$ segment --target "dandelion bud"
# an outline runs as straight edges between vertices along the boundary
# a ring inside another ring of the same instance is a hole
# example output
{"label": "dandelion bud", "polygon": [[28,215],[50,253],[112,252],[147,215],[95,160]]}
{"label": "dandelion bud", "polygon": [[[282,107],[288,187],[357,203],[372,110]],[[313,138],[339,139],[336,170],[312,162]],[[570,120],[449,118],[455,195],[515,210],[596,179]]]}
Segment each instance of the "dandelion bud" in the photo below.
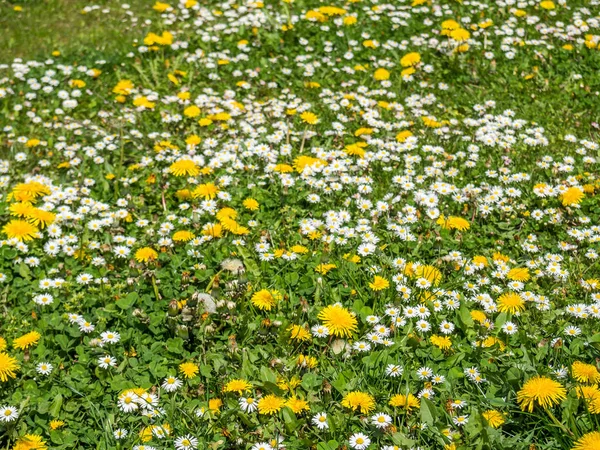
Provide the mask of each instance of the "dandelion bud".
{"label": "dandelion bud", "polygon": [[168,311],[168,315],[172,317],[177,316],[179,312],[178,308],[178,304],[176,300],[172,300],[169,304]]}
{"label": "dandelion bud", "polygon": [[189,331],[187,326],[185,325],[179,325],[177,328],[177,336],[185,340],[188,340],[189,338]]}

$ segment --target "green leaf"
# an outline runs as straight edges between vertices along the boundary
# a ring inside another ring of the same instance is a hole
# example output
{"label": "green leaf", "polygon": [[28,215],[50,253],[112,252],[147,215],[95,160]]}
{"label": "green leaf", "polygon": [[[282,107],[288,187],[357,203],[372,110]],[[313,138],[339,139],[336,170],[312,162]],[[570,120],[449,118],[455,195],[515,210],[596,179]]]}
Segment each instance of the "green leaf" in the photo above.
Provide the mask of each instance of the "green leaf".
{"label": "green leaf", "polygon": [[285,407],[282,411],[285,425],[288,432],[291,433],[297,428],[299,423],[295,415],[292,410],[287,407]]}
{"label": "green leaf", "polygon": [[322,442],[318,444],[317,445],[317,450],[335,450],[339,447],[339,443],[335,440],[331,440],[326,443]]}
{"label": "green leaf", "polygon": [[421,406],[420,410],[421,414],[421,421],[429,425],[432,426],[437,415],[435,408],[432,402],[427,399],[423,397],[421,400]]}
{"label": "green leaf", "polygon": [[31,271],[28,266],[23,263],[22,262],[19,266],[19,273],[21,277],[26,279],[29,280],[31,279]]}
{"label": "green leaf", "polygon": [[295,286],[298,282],[299,280],[299,276],[296,272],[293,272],[286,274],[284,277],[285,282],[291,286]]}
{"label": "green leaf", "polygon": [[277,376],[276,375],[272,370],[267,367],[263,366],[260,370],[261,380],[263,381],[267,381],[276,384],[277,380]]}
{"label": "green leaf", "polygon": [[302,378],[302,386],[307,390],[311,390],[311,388],[316,388],[322,385],[322,377],[319,376],[313,373],[306,373]]}
{"label": "green leaf", "polygon": [[58,417],[63,403],[63,397],[61,394],[57,394],[59,395],[56,395],[49,409],[49,413],[54,417]]}
{"label": "green leaf", "polygon": [[118,306],[122,309],[129,309],[134,305],[138,298],[138,294],[136,292],[132,292],[127,295],[128,296],[123,297],[116,301],[117,306]]}
{"label": "green leaf", "polygon": [[172,338],[168,339],[166,344],[167,346],[167,350],[168,350],[173,353],[179,354],[183,353],[183,346],[184,342],[182,338],[176,337],[178,338]]}
{"label": "green leaf", "polygon": [[392,440],[395,444],[405,446],[412,447],[415,443],[416,445],[417,441],[412,439],[410,439],[405,435],[403,433],[397,432],[392,435]]}

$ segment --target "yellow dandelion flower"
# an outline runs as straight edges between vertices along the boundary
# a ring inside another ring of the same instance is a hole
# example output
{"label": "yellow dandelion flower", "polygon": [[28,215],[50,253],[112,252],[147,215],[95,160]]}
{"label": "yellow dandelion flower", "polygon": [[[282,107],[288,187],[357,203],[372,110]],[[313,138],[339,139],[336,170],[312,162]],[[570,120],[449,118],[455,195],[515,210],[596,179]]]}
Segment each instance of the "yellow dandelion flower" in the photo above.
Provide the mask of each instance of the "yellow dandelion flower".
{"label": "yellow dandelion flower", "polygon": [[257,406],[260,414],[272,415],[278,412],[283,408],[285,404],[285,400],[282,398],[272,394],[266,396],[261,398],[258,402]]}
{"label": "yellow dandelion flower", "polygon": [[199,107],[194,105],[193,105],[184,109],[184,115],[187,117],[194,118],[199,116],[201,112]]}
{"label": "yellow dandelion flower", "polygon": [[191,240],[195,238],[195,234],[191,232],[186,230],[175,232],[172,238],[174,242],[186,242]]}
{"label": "yellow dandelion flower", "polygon": [[449,35],[454,40],[458,42],[463,42],[469,39],[470,37],[470,33],[466,30],[461,28],[457,28],[459,29],[452,30]]}
{"label": "yellow dandelion flower", "polygon": [[135,258],[138,262],[142,262],[147,263],[147,262],[156,260],[158,257],[158,253],[153,249],[149,247],[144,247],[138,250],[137,250],[135,254]]}
{"label": "yellow dandelion flower", "polygon": [[399,132],[396,136],[396,140],[401,143],[406,141],[409,137],[413,136],[413,134],[412,132],[408,130],[406,130]]}
{"label": "yellow dandelion flower", "polygon": [[65,425],[65,423],[64,421],[55,419],[50,422],[49,425],[52,430],[55,430],[61,428]]}
{"label": "yellow dandelion flower", "polygon": [[27,217],[31,212],[34,208],[30,202],[17,202],[11,204],[9,208],[10,214],[17,217]]}
{"label": "yellow dandelion flower", "polygon": [[504,415],[500,412],[495,410],[489,410],[482,413],[482,415],[490,427],[495,428],[499,427],[505,423],[505,419]]}
{"label": "yellow dandelion flower", "polygon": [[512,292],[506,293],[500,296],[497,301],[498,307],[499,312],[508,312],[513,314],[517,314],[525,310],[525,302],[519,294]]}
{"label": "yellow dandelion flower", "polygon": [[214,399],[210,399],[208,403],[208,407],[210,411],[214,413],[218,413],[223,404],[222,400],[218,398]]}
{"label": "yellow dandelion flower", "polygon": [[18,338],[14,339],[13,343],[13,347],[19,349],[23,350],[34,345],[38,342],[41,337],[40,333],[36,331],[32,331]]}
{"label": "yellow dandelion flower", "polygon": [[243,206],[247,209],[253,211],[255,211],[259,209],[259,204],[255,199],[251,198],[248,198],[243,201]]}
{"label": "yellow dandelion flower", "polygon": [[300,116],[303,121],[304,122],[310,125],[314,125],[318,123],[319,120],[317,115],[311,112],[307,111],[304,111]]}
{"label": "yellow dandelion flower", "polygon": [[579,439],[575,443],[571,450],[600,450],[600,432],[594,431],[595,432],[588,433],[584,435]]}
{"label": "yellow dandelion flower", "polygon": [[529,280],[530,276],[528,268],[513,268],[508,272],[507,277],[508,279],[516,281],[520,281],[525,282]]}
{"label": "yellow dandelion flower", "polygon": [[583,199],[585,195],[582,189],[578,187],[571,187],[561,194],[561,199],[563,206],[568,206],[580,203]]}
{"label": "yellow dandelion flower", "polygon": [[193,177],[199,175],[200,171],[199,167],[195,163],[194,161],[187,159],[182,159],[171,164],[169,168],[169,172],[174,175],[178,177],[185,176],[189,176]]}
{"label": "yellow dandelion flower", "polygon": [[201,197],[207,200],[214,199],[219,191],[218,187],[212,183],[202,184],[197,186],[192,192],[192,197],[197,198]]}
{"label": "yellow dandelion flower", "polygon": [[355,411],[359,409],[361,413],[368,413],[375,408],[375,400],[370,394],[359,391],[354,391],[345,395],[341,403],[342,406],[349,408]]}
{"label": "yellow dandelion flower", "polygon": [[233,379],[226,383],[223,389],[223,392],[235,392],[241,395],[244,391],[249,391],[252,385],[245,380],[241,379]]}
{"label": "yellow dandelion flower", "polygon": [[549,408],[559,403],[566,398],[566,390],[561,384],[556,381],[544,376],[536,376],[527,380],[517,395],[517,400],[523,411],[533,412],[535,405],[539,406],[543,408]]}
{"label": "yellow dandelion flower", "polygon": [[54,213],[37,208],[31,208],[26,217],[29,222],[36,226],[42,228],[42,229],[51,224],[55,221],[56,215]]}
{"label": "yellow dandelion flower", "polygon": [[0,352],[0,381],[4,382],[8,381],[8,378],[16,378],[16,373],[19,369],[19,365],[16,359],[12,357],[5,352]]}
{"label": "yellow dandelion flower", "polygon": [[329,330],[332,335],[342,337],[351,337],[353,332],[357,331],[357,319],[351,312],[339,304],[326,306],[318,315],[318,317]]}
{"label": "yellow dandelion flower", "polygon": [[596,366],[591,364],[587,364],[580,361],[577,361],[572,364],[572,374],[575,379],[580,382],[589,383],[598,383],[600,380],[600,374]]}
{"label": "yellow dandelion flower", "polygon": [[419,53],[415,52],[411,52],[403,56],[400,61],[401,66],[406,67],[411,67],[416,65],[421,61],[421,57]]}
{"label": "yellow dandelion flower", "polygon": [[282,297],[282,296],[278,291],[272,290],[263,289],[254,293],[251,299],[252,304],[258,308],[262,310],[270,311]]}
{"label": "yellow dandelion flower", "polygon": [[329,264],[323,263],[321,264],[320,264],[315,267],[315,271],[325,276],[328,272],[337,267],[335,264],[327,263]]}
{"label": "yellow dandelion flower", "polygon": [[369,283],[369,287],[374,291],[378,291],[386,289],[389,287],[389,281],[382,277],[376,275],[371,283]]}
{"label": "yellow dandelion flower", "polygon": [[129,95],[135,86],[131,80],[123,79],[125,80],[120,80],[115,87],[114,87],[112,92],[119,95]]}
{"label": "yellow dandelion flower", "polygon": [[197,365],[192,362],[186,362],[179,365],[179,369],[182,374],[187,378],[193,378],[199,371],[199,369]]}
{"label": "yellow dandelion flower", "polygon": [[2,230],[5,235],[10,239],[16,239],[22,242],[25,241],[29,241],[39,236],[38,230],[35,226],[28,222],[23,220],[12,220],[4,226]]}
{"label": "yellow dandelion flower", "polygon": [[540,3],[540,7],[544,8],[542,9],[550,10],[555,9],[555,5],[553,1],[549,0],[545,0]]}
{"label": "yellow dandelion flower", "polygon": [[318,361],[315,357],[303,355],[301,355],[303,354],[299,355],[297,361],[297,365],[301,367],[312,368],[316,367],[318,365]]}
{"label": "yellow dandelion flower", "polygon": [[437,347],[443,350],[446,350],[451,348],[452,344],[451,339],[447,336],[432,335],[430,339],[430,342]]}
{"label": "yellow dandelion flower", "polygon": [[308,402],[304,400],[296,398],[290,398],[285,402],[285,406],[289,408],[296,414],[301,414],[302,412],[310,410],[310,408]]}
{"label": "yellow dandelion flower", "polygon": [[441,272],[435,267],[430,265],[420,265],[414,269],[414,275],[420,278],[424,278],[426,279],[436,287],[441,282],[442,276]]}
{"label": "yellow dandelion flower", "polygon": [[311,334],[305,327],[298,325],[295,324],[288,327],[287,331],[290,331],[291,336],[290,334],[291,339],[299,341],[307,341],[311,339]]}
{"label": "yellow dandelion flower", "polygon": [[401,407],[410,412],[411,409],[416,409],[420,408],[420,403],[419,399],[412,394],[409,393],[408,395],[399,394],[392,396],[389,402],[389,405],[395,407]]}
{"label": "yellow dandelion flower", "polygon": [[46,450],[47,447],[45,442],[40,435],[31,434],[27,434],[18,440],[12,450]]}
{"label": "yellow dandelion flower", "polygon": [[208,236],[215,238],[217,238],[222,237],[223,231],[223,227],[221,224],[217,223],[211,223],[207,224],[203,227],[202,234]]}
{"label": "yellow dandelion flower", "polygon": [[378,81],[382,81],[387,80],[390,78],[390,72],[387,70],[383,68],[378,68],[374,73],[374,79]]}

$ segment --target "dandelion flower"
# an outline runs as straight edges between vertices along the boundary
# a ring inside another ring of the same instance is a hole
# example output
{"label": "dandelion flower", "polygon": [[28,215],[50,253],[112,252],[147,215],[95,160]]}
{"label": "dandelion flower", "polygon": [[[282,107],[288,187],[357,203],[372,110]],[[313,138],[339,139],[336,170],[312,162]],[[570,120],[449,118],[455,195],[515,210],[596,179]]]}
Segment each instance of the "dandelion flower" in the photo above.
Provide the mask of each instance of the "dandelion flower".
{"label": "dandelion flower", "polygon": [[580,382],[587,383],[598,383],[600,380],[600,374],[596,366],[591,364],[587,364],[579,361],[577,361],[572,364],[572,370],[573,378]]}
{"label": "dandelion flower", "polygon": [[259,204],[255,199],[251,198],[248,198],[243,201],[243,206],[247,209],[253,211],[255,211],[259,209]]}
{"label": "dandelion flower", "polygon": [[310,334],[310,333],[307,329],[302,326],[295,324],[288,327],[288,331],[290,331],[291,335],[291,339],[299,341],[305,341],[310,340],[311,335]]}
{"label": "dandelion flower", "polygon": [[186,230],[176,232],[173,236],[173,240],[177,242],[186,242],[191,240],[195,238],[195,234],[191,232]]}
{"label": "dandelion flower", "polygon": [[400,63],[403,67],[411,67],[416,65],[421,61],[421,57],[419,53],[415,52],[412,52],[405,55],[401,58]]}
{"label": "dandelion flower", "polygon": [[40,333],[36,331],[32,331],[18,338],[13,341],[13,347],[19,349],[23,350],[34,345],[38,342],[41,337]]}
{"label": "dandelion flower", "polygon": [[25,241],[30,241],[38,236],[38,230],[35,226],[28,222],[23,220],[12,220],[3,227],[2,231],[6,234],[9,239],[16,239],[22,242]]}
{"label": "dandelion flower", "polygon": [[214,199],[219,191],[218,187],[212,183],[207,183],[197,186],[192,192],[192,197],[197,198],[201,197],[207,200]]}
{"label": "dandelion flower", "polygon": [[169,172],[174,175],[178,177],[185,176],[190,176],[194,177],[199,175],[200,171],[199,167],[195,163],[194,161],[187,159],[183,159],[173,163],[169,168]]}
{"label": "dandelion flower", "polygon": [[407,410],[407,412],[414,408],[420,408],[420,403],[419,399],[412,394],[407,394],[409,395],[399,394],[392,396],[389,402],[389,405],[395,407],[401,407]]}
{"label": "dandelion flower", "polygon": [[282,398],[272,394],[270,394],[260,399],[257,406],[260,414],[266,414],[271,415],[276,413],[282,409],[285,404],[285,400]]}
{"label": "dandelion flower", "polygon": [[452,344],[451,339],[447,336],[432,335],[430,339],[430,342],[437,347],[443,350],[447,350],[451,348]]}
{"label": "dandelion flower", "polygon": [[389,281],[382,277],[376,275],[373,280],[373,282],[369,283],[369,287],[374,291],[378,291],[383,290],[389,287]]}
{"label": "dandelion flower", "polygon": [[501,412],[494,410],[489,410],[482,413],[482,415],[490,427],[497,428],[501,426],[505,421],[505,417]]}
{"label": "dandelion flower", "polygon": [[261,291],[255,292],[251,299],[253,305],[262,310],[270,311],[276,304],[281,298],[281,294],[277,291],[270,291],[266,289],[262,289]]}
{"label": "dandelion flower", "polygon": [[522,410],[532,412],[536,404],[544,408],[549,408],[559,403],[566,398],[566,390],[561,384],[556,381],[544,376],[536,376],[527,380],[517,395],[517,400],[520,405]]}
{"label": "dandelion flower", "polygon": [[193,378],[199,371],[199,369],[197,365],[191,362],[186,362],[179,365],[179,369],[181,373],[183,373],[186,378]]}
{"label": "dandelion flower", "polygon": [[13,450],[46,450],[47,446],[41,436],[32,434],[27,434],[20,438],[17,442],[13,448]]}
{"label": "dandelion flower", "polygon": [[520,281],[525,282],[529,280],[530,278],[529,270],[526,268],[513,268],[508,272],[507,277],[509,279],[515,281]]}
{"label": "dandelion flower", "polygon": [[358,391],[354,391],[345,395],[341,403],[341,405],[345,407],[350,408],[355,412],[358,408],[361,413],[368,413],[375,408],[375,400],[370,394]]}
{"label": "dandelion flower", "polygon": [[374,76],[375,80],[380,81],[388,80],[390,77],[390,72],[384,68],[380,68],[375,71]]}
{"label": "dandelion flower", "polygon": [[498,310],[501,312],[508,312],[513,314],[517,314],[525,309],[524,301],[520,295],[516,293],[506,293],[499,297],[497,301],[498,305]]}
{"label": "dandelion flower", "polygon": [[245,391],[249,391],[252,385],[246,381],[242,379],[233,379],[228,382],[223,388],[223,392],[236,392],[240,395]]}
{"label": "dandelion flower", "polygon": [[302,120],[306,123],[310,125],[314,125],[318,123],[319,120],[317,115],[311,112],[307,111],[303,112],[300,116]]}
{"label": "dandelion flower", "polygon": [[310,409],[308,402],[302,399],[294,398],[290,398],[285,402],[285,406],[291,409],[295,414],[299,414]]}
{"label": "dandelion flower", "polygon": [[142,262],[147,263],[147,262],[156,260],[158,256],[158,253],[153,249],[149,247],[145,247],[136,251],[135,255],[135,259],[139,262]]}
{"label": "dandelion flower", "polygon": [[571,450],[600,450],[600,432],[594,431],[595,432],[588,433],[584,435],[579,439],[575,443]]}
{"label": "dandelion flower", "polygon": [[351,312],[339,304],[335,304],[326,307],[318,314],[318,318],[322,321],[332,335],[340,337],[352,337],[352,332],[357,331],[357,319]]}
{"label": "dandelion flower", "polygon": [[61,420],[55,419],[49,423],[51,430],[56,430],[64,426],[65,424],[65,422]]}
{"label": "dandelion flower", "polygon": [[583,190],[578,187],[571,187],[561,194],[561,199],[563,206],[568,206],[578,204],[582,201],[585,196]]}
{"label": "dandelion flower", "polygon": [[469,230],[470,226],[469,222],[465,219],[460,217],[451,216],[447,219],[446,223],[446,227],[450,229],[456,229],[460,231],[464,231]]}

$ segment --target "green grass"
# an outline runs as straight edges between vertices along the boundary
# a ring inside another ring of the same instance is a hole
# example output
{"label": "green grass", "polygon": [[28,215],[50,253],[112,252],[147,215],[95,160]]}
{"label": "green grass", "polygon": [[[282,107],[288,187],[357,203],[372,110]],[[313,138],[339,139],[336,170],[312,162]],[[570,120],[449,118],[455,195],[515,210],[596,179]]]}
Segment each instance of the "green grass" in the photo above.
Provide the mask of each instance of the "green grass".
{"label": "green grass", "polygon": [[[152,3],[147,0],[118,1],[114,0],[100,0],[93,2],[82,0],[35,0],[37,1],[0,2],[0,27],[3,35],[0,48],[0,63],[9,63],[15,58],[32,59],[49,57],[53,51],[58,51],[76,56],[87,54],[91,51],[103,52],[128,51],[135,39],[142,37],[148,26],[145,21]],[[84,7],[100,6],[99,8],[85,13]],[[123,8],[122,4],[130,4],[130,9]]]}

